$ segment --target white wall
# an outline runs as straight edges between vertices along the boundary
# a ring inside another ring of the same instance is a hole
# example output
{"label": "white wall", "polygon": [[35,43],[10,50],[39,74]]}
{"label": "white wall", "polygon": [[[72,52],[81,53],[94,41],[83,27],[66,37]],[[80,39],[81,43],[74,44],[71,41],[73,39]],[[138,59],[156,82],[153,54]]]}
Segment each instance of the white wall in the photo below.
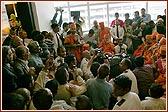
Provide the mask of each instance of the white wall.
{"label": "white wall", "polygon": [[[51,22],[50,22],[53,17],[53,16],[55,13],[55,11],[54,6],[52,2],[37,2],[36,0],[35,5],[36,13],[37,17],[33,17],[38,20],[34,20],[39,23],[37,23],[35,24],[39,26],[36,26],[36,28],[41,31],[47,30],[45,31],[51,31],[50,24],[51,26]],[[33,12],[35,11],[35,10],[34,10]]]}

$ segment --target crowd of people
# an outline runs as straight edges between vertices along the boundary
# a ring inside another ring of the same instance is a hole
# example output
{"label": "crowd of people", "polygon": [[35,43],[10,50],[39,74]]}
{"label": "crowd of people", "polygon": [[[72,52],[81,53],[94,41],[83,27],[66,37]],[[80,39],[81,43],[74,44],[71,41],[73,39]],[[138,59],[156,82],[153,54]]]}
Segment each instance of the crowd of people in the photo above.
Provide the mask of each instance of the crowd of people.
{"label": "crowd of people", "polygon": [[[151,18],[150,14],[146,14],[145,9],[142,7],[140,16],[139,11],[135,11],[133,20],[129,18],[129,13],[125,13],[125,21],[119,19],[119,13],[115,12],[115,19],[111,22],[110,27],[105,26],[103,21],[99,22],[95,19],[92,26],[87,34],[83,32],[82,27],[85,19],[79,20],[82,17],[74,17],[72,22],[63,22],[59,21],[59,24],[55,21],[58,11],[56,11],[51,24],[52,31],[44,31],[32,30],[31,37],[27,37],[27,32],[22,27],[18,27],[15,23],[13,19],[9,20],[14,22],[12,22],[9,36],[4,41],[2,47],[2,109],[5,110],[166,110],[166,18],[166,9],[164,16],[158,15],[156,24]],[[61,15],[64,10],[60,10]],[[62,30],[60,32],[60,26],[62,26]]]}

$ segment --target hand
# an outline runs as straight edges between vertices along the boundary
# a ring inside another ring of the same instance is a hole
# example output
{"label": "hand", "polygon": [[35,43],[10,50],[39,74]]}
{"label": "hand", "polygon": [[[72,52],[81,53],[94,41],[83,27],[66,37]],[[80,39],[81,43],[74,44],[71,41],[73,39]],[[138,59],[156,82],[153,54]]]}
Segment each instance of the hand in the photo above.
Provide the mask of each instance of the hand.
{"label": "hand", "polygon": [[29,73],[31,74],[35,74],[35,70],[36,71],[34,67],[29,67]]}

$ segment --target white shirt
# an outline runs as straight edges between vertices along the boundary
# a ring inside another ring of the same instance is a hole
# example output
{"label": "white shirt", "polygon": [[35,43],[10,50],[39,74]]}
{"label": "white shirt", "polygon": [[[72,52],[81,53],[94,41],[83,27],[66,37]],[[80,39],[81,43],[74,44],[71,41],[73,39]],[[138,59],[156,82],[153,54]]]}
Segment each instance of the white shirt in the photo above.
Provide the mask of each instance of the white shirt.
{"label": "white shirt", "polygon": [[131,92],[134,92],[138,94],[139,90],[138,92],[137,81],[137,80],[133,72],[129,69],[126,69],[128,70],[124,70],[126,71],[120,75],[124,75],[127,76],[131,79],[129,80],[132,80]]}
{"label": "white shirt", "polygon": [[98,28],[95,28],[93,25],[92,30],[93,28],[95,36],[95,40],[98,41],[99,33],[100,29],[101,29],[99,25]]}
{"label": "white shirt", "polygon": [[117,37],[117,26],[115,25],[116,26],[112,27],[110,31],[112,38],[116,39],[119,38],[123,38],[124,34],[124,30],[122,26],[121,28],[120,24],[118,27],[119,37]]}
{"label": "white shirt", "polygon": [[83,58],[81,62],[81,63],[80,67],[83,72],[87,72],[91,69],[87,67],[88,63],[88,59],[87,58]]}
{"label": "white shirt", "polygon": [[55,36],[58,36],[60,46],[62,46],[62,42],[58,34],[59,33],[51,32],[53,34],[54,38],[53,39],[55,52],[57,56],[57,49],[59,45],[58,44],[57,37]]}
{"label": "white shirt", "polygon": [[46,72],[42,70],[42,72],[41,70],[35,82],[34,89],[34,91],[38,91],[40,89],[45,88],[46,83],[51,80],[47,75],[48,75],[48,72]]}
{"label": "white shirt", "polygon": [[[120,52],[120,46],[118,45],[114,47],[115,51],[115,54],[121,53]],[[121,47],[121,48],[125,49],[126,52],[127,50],[127,45],[123,44]]]}
{"label": "white shirt", "polygon": [[80,67],[83,72],[84,73],[88,73],[90,78],[92,77],[93,79],[93,76],[90,70],[90,66],[89,68],[88,65],[89,60],[85,58],[83,58],[81,62],[81,63]]}
{"label": "white shirt", "polygon": [[117,99],[118,101],[113,108],[113,110],[142,110],[142,107],[141,102],[137,94],[132,92],[129,92],[123,96],[119,96]]}
{"label": "white shirt", "polygon": [[141,101],[143,111],[144,110],[166,110],[166,99],[161,97],[162,98],[157,98],[147,97],[145,98],[146,100]]}

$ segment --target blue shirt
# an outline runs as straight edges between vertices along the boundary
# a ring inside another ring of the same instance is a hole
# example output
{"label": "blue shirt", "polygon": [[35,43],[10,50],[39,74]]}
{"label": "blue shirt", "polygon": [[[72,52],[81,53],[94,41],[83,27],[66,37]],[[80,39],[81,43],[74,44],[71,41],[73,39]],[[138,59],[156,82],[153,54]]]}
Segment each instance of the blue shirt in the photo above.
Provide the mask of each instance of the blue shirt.
{"label": "blue shirt", "polygon": [[104,79],[94,78],[95,79],[91,79],[87,80],[86,84],[87,88],[87,94],[91,100],[93,104],[93,109],[100,109],[98,110],[108,108],[110,100],[111,94],[112,96],[113,89],[112,85],[109,83]]}

